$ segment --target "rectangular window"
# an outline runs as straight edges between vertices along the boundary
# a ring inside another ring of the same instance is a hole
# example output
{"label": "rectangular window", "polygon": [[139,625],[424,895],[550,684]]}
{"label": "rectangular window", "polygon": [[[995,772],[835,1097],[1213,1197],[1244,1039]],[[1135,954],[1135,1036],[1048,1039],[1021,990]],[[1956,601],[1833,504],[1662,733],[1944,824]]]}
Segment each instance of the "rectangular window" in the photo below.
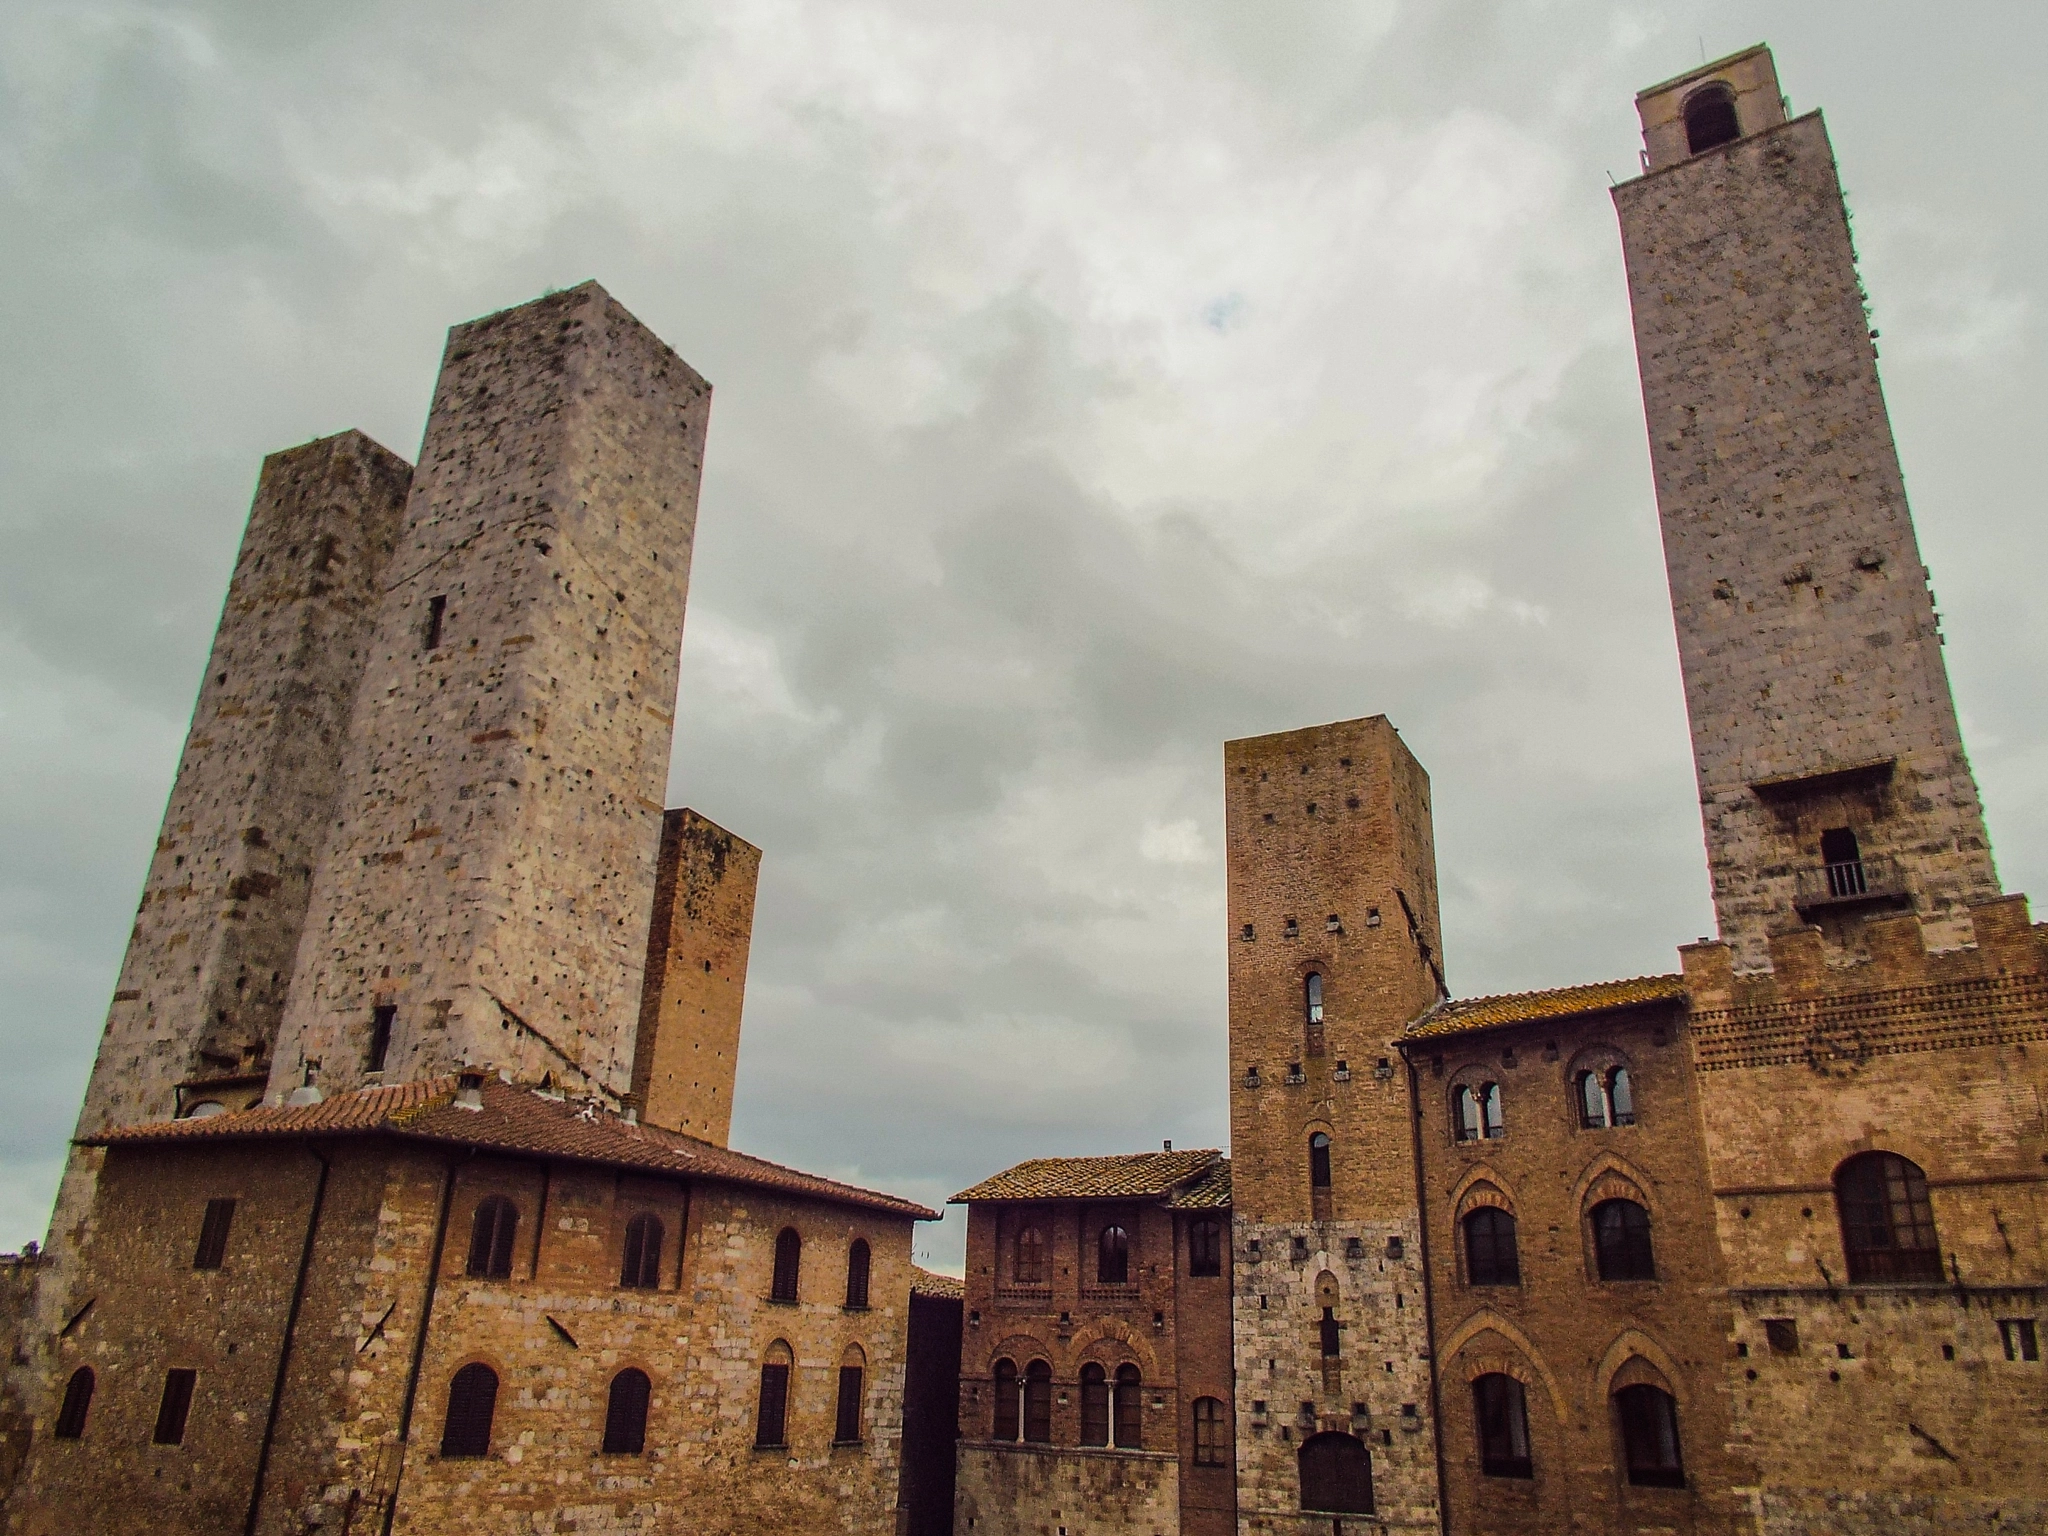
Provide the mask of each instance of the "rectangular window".
{"label": "rectangular window", "polygon": [[430,650],[438,647],[442,638],[447,602],[446,595],[438,595],[430,598],[423,636],[423,648]]}
{"label": "rectangular window", "polygon": [[860,1366],[842,1366],[839,1371],[838,1394],[834,1440],[840,1444],[851,1444],[861,1440],[861,1414],[864,1371]]}
{"label": "rectangular window", "polygon": [[1213,1277],[1221,1274],[1222,1228],[1219,1220],[1205,1218],[1193,1221],[1189,1227],[1189,1274],[1195,1277]]}
{"label": "rectangular window", "polygon": [[1765,1319],[1764,1324],[1768,1345],[1772,1354],[1785,1356],[1796,1355],[1800,1352],[1797,1324],[1795,1319]]}
{"label": "rectangular window", "polygon": [[785,1426],[790,1366],[785,1363],[768,1363],[762,1365],[756,1447],[782,1447],[785,1443]]}
{"label": "rectangular window", "polygon": [[179,1445],[183,1442],[196,1382],[196,1371],[188,1368],[174,1368],[167,1371],[159,1410],[152,1438],[153,1443],[161,1445]]}
{"label": "rectangular window", "polygon": [[232,1197],[208,1200],[193,1264],[194,1270],[217,1270],[223,1265],[236,1202]]}
{"label": "rectangular window", "polygon": [[385,1067],[396,1009],[394,1005],[381,1005],[374,1007],[366,1066],[367,1072],[382,1072]]}
{"label": "rectangular window", "polygon": [[2036,1320],[2031,1319],[2009,1319],[1998,1322],[2005,1359],[2009,1361],[2037,1362],[2040,1358]]}

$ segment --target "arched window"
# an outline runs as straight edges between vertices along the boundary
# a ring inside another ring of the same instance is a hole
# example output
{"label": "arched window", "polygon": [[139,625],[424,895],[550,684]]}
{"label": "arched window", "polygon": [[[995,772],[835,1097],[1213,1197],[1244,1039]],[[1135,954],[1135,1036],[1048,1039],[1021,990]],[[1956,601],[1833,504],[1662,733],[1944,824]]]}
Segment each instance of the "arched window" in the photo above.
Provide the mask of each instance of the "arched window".
{"label": "arched window", "polygon": [[1874,1152],[1852,1157],[1836,1171],[1835,1190],[1850,1282],[1859,1283],[1898,1281],[1940,1281],[1943,1271],[1925,1174],[1917,1165],[1893,1153]]}
{"label": "arched window", "polygon": [[1033,1443],[1051,1443],[1051,1428],[1052,1388],[1050,1365],[1044,1359],[1030,1361],[1025,1372],[1023,1395],[1023,1440]]}
{"label": "arched window", "polygon": [[1595,1205],[1591,1214],[1594,1232],[1598,1275],[1602,1281],[1635,1281],[1656,1279],[1648,1212],[1640,1204],[1628,1199],[1610,1199]]}
{"label": "arched window", "polygon": [[871,1265],[871,1249],[866,1239],[856,1238],[849,1248],[845,1306],[851,1309],[865,1309],[868,1305],[869,1282]]}
{"label": "arched window", "polygon": [[1455,1139],[1459,1141],[1475,1141],[1481,1138],[1481,1125],[1477,1095],[1472,1087],[1461,1084],[1454,1089],[1452,1118]]}
{"label": "arched window", "polygon": [[1196,1277],[1213,1277],[1221,1274],[1222,1223],[1214,1218],[1201,1218],[1191,1222],[1188,1229],[1189,1255],[1189,1275]]}
{"label": "arched window", "polygon": [[1341,1349],[1341,1326],[1335,1316],[1334,1307],[1326,1305],[1321,1308],[1321,1318],[1319,1324],[1319,1343],[1321,1356],[1327,1360],[1339,1356]]}
{"label": "arched window", "polygon": [[778,1235],[775,1244],[774,1264],[770,1299],[779,1302],[796,1302],[799,1298],[799,1281],[802,1244],[800,1236],[794,1228],[783,1228]]}
{"label": "arched window", "polygon": [[1047,1283],[1048,1277],[1046,1241],[1043,1229],[1036,1225],[1025,1225],[1016,1234],[1013,1272],[1015,1284],[1035,1286]]}
{"label": "arched window", "polygon": [[1297,1455],[1302,1510],[1330,1514],[1371,1514],[1374,1510],[1370,1457],[1364,1443],[1352,1435],[1339,1432],[1325,1432],[1304,1440]]}
{"label": "arched window", "polygon": [[1504,1124],[1502,1110],[1502,1091],[1499,1084],[1489,1082],[1480,1086],[1478,1099],[1483,1136],[1490,1139],[1504,1137]]}
{"label": "arched window", "polygon": [[1607,1074],[1605,1083],[1610,1123],[1617,1127],[1630,1126],[1636,1123],[1630,1075],[1626,1065],[1616,1065]]}
{"label": "arched window", "polygon": [[440,1454],[445,1458],[481,1458],[489,1455],[495,1403],[499,1383],[497,1375],[488,1365],[472,1362],[456,1372],[450,1384]]}
{"label": "arched window", "polygon": [[865,1355],[858,1345],[849,1345],[843,1354],[839,1372],[835,1422],[834,1443],[846,1445],[862,1441],[865,1368]]}
{"label": "arched window", "polygon": [[777,1339],[769,1347],[764,1356],[760,1374],[760,1385],[755,1446],[780,1448],[786,1445],[786,1432],[793,1361],[793,1355],[787,1343]]}
{"label": "arched window", "polygon": [[466,1271],[470,1277],[502,1279],[510,1278],[514,1243],[518,1219],[518,1208],[504,1196],[490,1196],[479,1203],[474,1215]]}
{"label": "arched window", "polygon": [[1115,1378],[1113,1412],[1114,1443],[1118,1448],[1142,1449],[1142,1396],[1140,1371],[1136,1365],[1127,1363],[1118,1367]]}
{"label": "arched window", "polygon": [[627,1222],[620,1280],[621,1287],[640,1289],[659,1289],[661,1258],[665,1235],[663,1223],[654,1215],[641,1213]]}
{"label": "arched window", "polygon": [[638,1455],[643,1453],[651,1387],[650,1379],[642,1370],[629,1367],[615,1374],[610,1384],[602,1449],[603,1454]]}
{"label": "arched window", "polygon": [[54,1430],[55,1438],[75,1440],[82,1438],[95,1385],[95,1373],[89,1366],[80,1366],[69,1378]]}
{"label": "arched window", "polygon": [[1578,1074],[1577,1083],[1581,1127],[1588,1129],[1605,1129],[1608,1125],[1608,1108],[1601,1075],[1594,1071],[1584,1071]]}
{"label": "arched window", "polygon": [[1866,894],[1868,889],[1865,868],[1861,858],[1858,840],[1852,829],[1844,827],[1824,830],[1819,841],[1828,895],[1832,897],[1854,897]]}
{"label": "arched window", "polygon": [[1714,82],[1693,93],[1684,104],[1683,115],[1687,136],[1689,153],[1695,155],[1736,140],[1740,135],[1733,92],[1723,83]]}
{"label": "arched window", "polygon": [[1312,971],[1306,975],[1304,982],[1305,1020],[1308,1025],[1321,1025],[1324,1021],[1324,983],[1321,973]]}
{"label": "arched window", "polygon": [[1481,1206],[1463,1219],[1467,1265],[1467,1283],[1473,1285],[1519,1285],[1516,1221],[1512,1214],[1495,1206]]}
{"label": "arched window", "polygon": [[1091,1361],[1083,1366],[1080,1376],[1081,1404],[1081,1445],[1086,1446],[1107,1446],[1110,1440],[1110,1388],[1105,1367]]}
{"label": "arched window", "polygon": [[1318,1131],[1311,1135],[1309,1143],[1309,1158],[1312,1189],[1328,1189],[1331,1185],[1331,1139],[1328,1134]]}
{"label": "arched window", "polygon": [[1230,1445],[1226,1427],[1223,1401],[1213,1397],[1199,1397],[1192,1404],[1194,1431],[1194,1464],[1198,1466],[1222,1466],[1227,1464]]}
{"label": "arched window", "polygon": [[1622,1432],[1629,1483],[1640,1486],[1681,1487],[1685,1485],[1680,1450],[1675,1402],[1671,1395],[1654,1385],[1638,1384],[1622,1388],[1614,1398]]}
{"label": "arched window", "polygon": [[1532,1474],[1525,1397],[1522,1382],[1504,1373],[1489,1373],[1472,1382],[1483,1475],[1497,1477],[1530,1478]]}
{"label": "arched window", "polygon": [[1129,1275],[1129,1241],[1127,1232],[1122,1226],[1113,1224],[1103,1227],[1098,1240],[1098,1284],[1127,1284]]}
{"label": "arched window", "polygon": [[1019,1379],[1017,1367],[1012,1360],[1005,1358],[996,1361],[993,1369],[994,1389],[992,1438],[997,1441],[1016,1441],[1020,1435],[1019,1400]]}

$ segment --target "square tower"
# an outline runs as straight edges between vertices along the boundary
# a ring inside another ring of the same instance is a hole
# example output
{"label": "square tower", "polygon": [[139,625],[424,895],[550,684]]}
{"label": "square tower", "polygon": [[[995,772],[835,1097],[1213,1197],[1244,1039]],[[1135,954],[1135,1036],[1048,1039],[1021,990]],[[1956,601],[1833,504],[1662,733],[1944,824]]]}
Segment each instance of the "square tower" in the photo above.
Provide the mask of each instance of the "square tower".
{"label": "square tower", "polygon": [[1383,1520],[1433,1522],[1438,1500],[1430,1417],[1429,1362],[1409,1078],[1390,1042],[1444,992],[1428,777],[1383,716],[1225,744],[1233,1204],[1233,1302],[1240,1529],[1246,1532],[1327,1532],[1331,1518],[1376,1511]]}
{"label": "square tower", "polygon": [[1946,676],[1936,615],[1910,517],[1832,149],[1819,113],[1788,119],[1768,49],[1756,47],[1640,93],[1646,175],[1616,188],[1656,488],[1720,932],[1741,970],[1766,967],[1770,935],[1817,924],[1837,943],[1860,944],[1861,917],[1886,909],[1917,911],[1937,947],[1968,941],[1967,903],[1997,896],[1997,879]]}
{"label": "square tower", "polygon": [[711,387],[594,282],[452,329],[341,769],[341,791],[312,896],[270,1084],[274,1094],[313,1078],[325,1089],[428,1075],[467,1062],[617,1096],[629,1090],[660,847],[681,638]]}

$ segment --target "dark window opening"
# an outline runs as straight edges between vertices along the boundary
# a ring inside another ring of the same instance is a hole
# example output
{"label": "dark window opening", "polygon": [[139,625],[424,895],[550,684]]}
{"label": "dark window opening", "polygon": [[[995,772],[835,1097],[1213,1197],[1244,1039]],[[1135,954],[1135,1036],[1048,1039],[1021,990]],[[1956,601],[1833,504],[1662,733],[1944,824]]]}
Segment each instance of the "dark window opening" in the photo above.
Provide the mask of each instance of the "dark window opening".
{"label": "dark window opening", "polygon": [[847,1363],[839,1369],[834,1439],[837,1444],[854,1444],[862,1439],[862,1409],[864,1390],[864,1367]]}
{"label": "dark window opening", "polygon": [[1319,1324],[1320,1353],[1326,1359],[1336,1358],[1341,1352],[1341,1328],[1335,1316],[1333,1307],[1326,1306],[1321,1309],[1322,1314]]}
{"label": "dark window opening", "polygon": [[1027,1225],[1019,1231],[1016,1238],[1013,1274],[1015,1282],[1021,1285],[1043,1285],[1048,1279],[1046,1244],[1043,1230],[1035,1225]]}
{"label": "dark window opening", "polygon": [[1868,884],[1857,838],[1850,828],[1836,828],[1823,831],[1821,838],[1821,852],[1829,895],[1833,897],[1859,896],[1867,893]]}
{"label": "dark window opening", "polygon": [[641,1214],[631,1218],[626,1227],[620,1282],[622,1288],[659,1289],[662,1250],[665,1242],[664,1224],[655,1215]]}
{"label": "dark window opening", "polygon": [[1372,1514],[1374,1510],[1370,1456],[1363,1442],[1353,1435],[1340,1432],[1325,1432],[1304,1440],[1297,1455],[1301,1504],[1304,1511],[1333,1514]]}
{"label": "dark window opening", "polygon": [[223,1265],[236,1204],[235,1198],[216,1198],[207,1202],[193,1264],[194,1270],[217,1270]]}
{"label": "dark window opening", "polygon": [[480,1202],[473,1217],[472,1236],[465,1271],[469,1277],[503,1279],[510,1278],[515,1235],[518,1223],[518,1208],[504,1196],[491,1196]]}
{"label": "dark window opening", "polygon": [[423,636],[423,649],[431,650],[439,647],[442,638],[447,602],[445,594],[430,598]]}
{"label": "dark window opening", "polygon": [[791,1363],[787,1346],[779,1344],[771,1346],[769,1357],[761,1367],[755,1446],[762,1448],[778,1448],[786,1445],[786,1429]]}
{"label": "dark window opening", "polygon": [[394,1005],[379,1005],[373,1009],[370,1037],[366,1060],[366,1071],[381,1073],[385,1068],[396,1009]]}
{"label": "dark window opening", "polygon": [[1938,1281],[1943,1277],[1940,1255],[1925,1175],[1917,1165],[1893,1153],[1866,1153],[1848,1160],[1837,1172],[1835,1185],[1849,1278],[1852,1283],[1878,1283],[1890,1281]]}
{"label": "dark window opening", "polygon": [[1189,1274],[1194,1277],[1211,1277],[1221,1275],[1222,1229],[1220,1221],[1208,1218],[1194,1220],[1189,1227]]}
{"label": "dark window opening", "polygon": [[995,1363],[992,1438],[998,1441],[1016,1441],[1020,1436],[1019,1399],[1019,1379],[1016,1365],[1010,1359],[1000,1359]]}
{"label": "dark window opening", "polygon": [[1102,1365],[1091,1362],[1083,1366],[1080,1376],[1081,1404],[1081,1445],[1093,1447],[1108,1446],[1110,1438],[1110,1388],[1107,1373]]}
{"label": "dark window opening", "polygon": [[1772,1355],[1788,1356],[1797,1355],[1800,1351],[1797,1321],[1793,1319],[1764,1319],[1764,1325],[1767,1345]]}
{"label": "dark window opening", "polygon": [[1127,1284],[1129,1275],[1129,1241],[1127,1231],[1119,1225],[1111,1225],[1102,1229],[1098,1243],[1097,1281],[1101,1284]]}
{"label": "dark window opening", "polygon": [[1624,1388],[1615,1395],[1623,1435],[1629,1483],[1639,1486],[1682,1487],[1685,1483],[1680,1453],[1675,1401],[1669,1394],[1654,1386],[1641,1384]]}
{"label": "dark window opening", "polygon": [[95,1386],[95,1374],[90,1367],[80,1366],[69,1378],[54,1430],[55,1438],[73,1440],[82,1439]]}
{"label": "dark window opening", "polygon": [[1331,1138],[1327,1133],[1317,1132],[1311,1135],[1309,1157],[1312,1189],[1327,1189],[1331,1188]]}
{"label": "dark window opening", "polygon": [[779,1302],[796,1302],[799,1298],[799,1286],[801,1251],[802,1244],[800,1236],[794,1228],[783,1228],[776,1238],[770,1299]]}
{"label": "dark window opening", "polygon": [[1596,1204],[1592,1213],[1595,1237],[1598,1274],[1602,1281],[1634,1281],[1655,1279],[1649,1217],[1647,1211],[1633,1200],[1615,1199]]}
{"label": "dark window opening", "polygon": [[152,1439],[156,1445],[181,1445],[185,1434],[196,1383],[196,1370],[188,1368],[173,1368],[167,1371]]}
{"label": "dark window opening", "polygon": [[2009,1319],[1998,1322],[2005,1359],[2009,1361],[2037,1362],[2040,1358],[2036,1320],[2031,1319]]}
{"label": "dark window opening", "polygon": [[1114,1443],[1118,1448],[1142,1449],[1142,1418],[1141,1379],[1138,1367],[1132,1363],[1118,1366],[1115,1379],[1113,1406]]}
{"label": "dark window opening", "polygon": [[1521,1381],[1500,1372],[1480,1376],[1473,1384],[1475,1413],[1480,1445],[1482,1474],[1493,1477],[1528,1478],[1533,1476],[1527,1420],[1525,1392]]}
{"label": "dark window opening", "polygon": [[1510,1212],[1487,1205],[1471,1212],[1463,1221],[1467,1262],[1467,1282],[1472,1285],[1520,1285],[1516,1223]]}
{"label": "dark window opening", "polygon": [[1026,1442],[1049,1444],[1052,1438],[1051,1427],[1052,1392],[1051,1371],[1049,1363],[1039,1358],[1026,1367],[1023,1394],[1023,1438]]}
{"label": "dark window opening", "polygon": [[1726,86],[1717,82],[1698,90],[1686,101],[1683,110],[1689,153],[1695,155],[1734,141],[1741,136],[1733,92]]}
{"label": "dark window opening", "polygon": [[1306,1023],[1313,1025],[1324,1023],[1324,988],[1322,974],[1310,971],[1304,981]]}
{"label": "dark window opening", "polygon": [[495,1404],[499,1383],[496,1373],[487,1365],[472,1363],[459,1369],[451,1381],[441,1444],[441,1455],[445,1458],[480,1458],[489,1455]]}
{"label": "dark window opening", "polygon": [[869,1284],[871,1265],[871,1249],[866,1240],[856,1238],[849,1248],[845,1306],[849,1308],[862,1309],[868,1306]]}
{"label": "dark window opening", "polygon": [[644,1452],[646,1424],[651,1392],[650,1378],[639,1369],[630,1367],[619,1372],[610,1384],[602,1449],[603,1454],[638,1455]]}
{"label": "dark window opening", "polygon": [[1222,1466],[1227,1464],[1230,1441],[1225,1429],[1224,1406],[1222,1400],[1211,1397],[1196,1398],[1193,1407],[1194,1441],[1194,1464],[1198,1466]]}

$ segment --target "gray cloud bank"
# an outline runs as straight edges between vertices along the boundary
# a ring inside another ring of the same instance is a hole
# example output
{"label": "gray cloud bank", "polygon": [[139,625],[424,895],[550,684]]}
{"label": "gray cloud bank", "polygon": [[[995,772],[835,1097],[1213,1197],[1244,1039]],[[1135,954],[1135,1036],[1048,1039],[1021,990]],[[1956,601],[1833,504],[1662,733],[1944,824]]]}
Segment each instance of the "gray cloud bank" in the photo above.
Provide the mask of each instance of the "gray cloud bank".
{"label": "gray cloud bank", "polygon": [[[1921,535],[1945,610],[1950,662],[2008,888],[2048,887],[2039,578],[2048,549],[2026,447],[2043,412],[2043,162],[2033,148],[2041,19],[2012,6],[1364,3],[831,0],[178,4],[16,1],[0,10],[0,391],[0,1241],[39,1237],[262,453],[353,425],[411,456],[446,324],[595,275],[717,385],[670,792],[766,848],[734,1137],[750,1150],[934,1200],[1019,1156],[1225,1141],[1220,741],[1383,710],[1434,774],[1450,981],[1467,995],[1671,968],[1672,946],[1712,927],[1607,179],[1633,173],[1632,92],[1710,55],[1769,39],[1796,107],[1824,106],[1845,170]],[[955,1262],[957,1222],[924,1245]]]}

